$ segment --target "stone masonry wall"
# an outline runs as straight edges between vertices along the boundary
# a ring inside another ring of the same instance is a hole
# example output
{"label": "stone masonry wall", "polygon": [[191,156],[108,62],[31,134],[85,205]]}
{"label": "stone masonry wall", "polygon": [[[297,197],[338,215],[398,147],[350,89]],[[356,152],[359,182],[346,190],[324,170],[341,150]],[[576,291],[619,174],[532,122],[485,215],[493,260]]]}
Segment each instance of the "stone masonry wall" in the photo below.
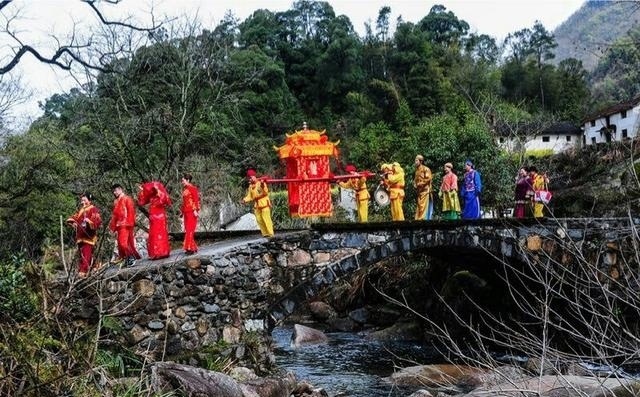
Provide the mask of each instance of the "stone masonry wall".
{"label": "stone masonry wall", "polygon": [[[617,248],[606,242],[616,240],[621,232],[628,235],[629,223],[609,221],[590,224],[585,219],[578,222],[515,224],[491,222],[463,223],[447,222],[426,227],[424,222],[409,222],[371,226],[351,224],[319,226],[312,230],[278,234],[272,239],[255,238],[226,243],[214,249],[202,246],[198,255],[187,257],[182,256],[161,262],[141,261],[134,267],[121,269],[111,268],[76,285],[66,307],[74,317],[97,324],[100,317],[111,316],[123,327],[121,342],[134,347],[137,353],[153,359],[159,359],[223,343],[231,347],[231,353],[238,362],[245,362],[256,357],[255,352],[248,354],[244,341],[247,336],[257,336],[268,343],[270,328],[294,311],[295,306],[314,296],[320,289],[361,267],[413,251],[441,247],[454,250],[458,247],[469,247],[488,251],[501,257],[516,259],[542,253],[563,257],[562,241],[593,243],[590,250],[604,258],[603,262],[610,266]],[[267,368],[271,362],[268,346],[260,350],[257,365]],[[61,284],[60,295],[67,290]]]}

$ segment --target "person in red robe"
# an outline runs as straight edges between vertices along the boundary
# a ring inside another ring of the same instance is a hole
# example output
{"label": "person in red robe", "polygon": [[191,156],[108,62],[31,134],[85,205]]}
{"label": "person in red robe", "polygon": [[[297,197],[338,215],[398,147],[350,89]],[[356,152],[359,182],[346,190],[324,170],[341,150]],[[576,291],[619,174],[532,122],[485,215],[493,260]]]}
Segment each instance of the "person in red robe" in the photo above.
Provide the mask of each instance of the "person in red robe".
{"label": "person in red robe", "polygon": [[200,207],[199,191],[197,187],[192,184],[192,175],[185,173],[181,181],[183,186],[182,198],[181,215],[184,221],[184,228],[185,232],[183,244],[183,248],[186,254],[189,255],[194,254],[198,249],[194,237],[199,215]]}
{"label": "person in red robe", "polygon": [[114,262],[118,264],[124,261],[127,266],[133,265],[134,260],[141,258],[135,247],[135,239],[134,232],[136,213],[134,200],[129,196],[125,194],[122,186],[115,183],[112,187],[112,191],[115,198],[109,229],[116,234],[118,256]]}
{"label": "person in red robe", "polygon": [[169,256],[170,252],[167,224],[166,210],[172,203],[170,198],[163,184],[157,181],[153,181],[139,185],[139,191],[137,199],[139,207],[149,204],[149,227],[147,245],[148,257],[152,260],[165,258]]}
{"label": "person in red robe", "polygon": [[92,266],[93,251],[97,240],[97,232],[102,222],[99,209],[92,204],[93,196],[88,192],[84,192],[80,197],[81,207],[78,211],[67,219],[65,222],[75,230],[75,237],[78,248],[80,259],[78,273],[78,278],[86,278]]}
{"label": "person in red robe", "polygon": [[529,177],[527,167],[521,167],[518,172],[518,176],[516,177],[515,192],[515,198],[514,217],[519,218],[525,218],[527,215],[527,207],[531,200],[532,183]]}

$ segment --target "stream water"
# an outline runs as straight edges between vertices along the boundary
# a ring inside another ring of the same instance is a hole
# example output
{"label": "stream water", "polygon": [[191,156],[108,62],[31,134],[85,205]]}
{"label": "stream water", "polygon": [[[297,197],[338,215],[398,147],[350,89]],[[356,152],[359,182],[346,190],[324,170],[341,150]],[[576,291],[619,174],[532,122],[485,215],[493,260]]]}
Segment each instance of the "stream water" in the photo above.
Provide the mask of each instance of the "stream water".
{"label": "stream water", "polygon": [[305,380],[315,386],[324,388],[330,396],[371,397],[396,397],[409,395],[414,389],[401,389],[382,379],[392,373],[395,365],[401,367],[431,363],[435,356],[433,351],[424,346],[405,342],[380,342],[367,339],[365,335],[350,333],[327,333],[329,340],[327,344],[307,346],[295,349],[290,346],[293,327],[277,327],[272,334],[275,346],[274,352],[278,366],[294,373],[298,380]]}
{"label": "stream water", "polygon": [[[312,345],[296,349],[290,346],[293,327],[276,327],[272,334],[275,347],[276,365],[296,374],[297,380],[305,380],[314,386],[324,388],[331,397],[339,396],[362,397],[395,397],[408,396],[417,389],[400,388],[383,379],[392,374],[395,368],[423,364],[430,364],[443,362],[432,347],[408,342],[381,342],[369,339],[364,334],[348,333],[326,333],[329,339],[328,344]],[[618,368],[581,361],[580,366],[601,376],[611,376],[640,379],[640,364],[636,362]],[[523,363],[527,357],[497,354],[494,359],[507,363]]]}

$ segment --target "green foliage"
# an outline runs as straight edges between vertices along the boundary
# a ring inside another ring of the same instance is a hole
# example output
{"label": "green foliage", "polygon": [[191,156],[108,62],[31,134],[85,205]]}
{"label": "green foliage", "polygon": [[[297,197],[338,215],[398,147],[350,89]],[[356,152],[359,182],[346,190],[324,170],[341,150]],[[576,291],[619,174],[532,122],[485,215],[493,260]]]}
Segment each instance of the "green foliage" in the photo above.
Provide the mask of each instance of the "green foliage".
{"label": "green foliage", "polygon": [[195,351],[185,351],[174,358],[175,362],[186,363],[190,363],[191,366],[194,361],[196,361],[198,366],[206,369],[212,371],[220,372],[224,373],[228,371],[233,364],[233,359],[230,355],[232,350],[230,345],[222,339],[215,344],[203,347]]}
{"label": "green foliage", "polygon": [[[20,322],[0,323],[0,332],[2,336],[0,344],[0,354],[3,364],[0,368],[0,373],[3,377],[3,382],[0,382],[0,395],[17,395],[18,390],[31,390],[30,394],[24,395],[59,395],[63,394],[74,386],[73,379],[77,374],[73,364],[80,355],[75,355],[86,347],[80,340],[70,349],[56,327],[51,327],[47,321],[43,321],[43,317],[39,315]],[[83,395],[91,396],[92,389],[88,388]],[[73,327],[68,327],[71,334]]]}
{"label": "green foliage", "polygon": [[268,10],[264,9],[257,10],[239,25],[239,35],[238,39],[239,43],[243,48],[247,48],[251,46],[256,46],[261,49],[266,53],[270,55],[275,55],[278,43],[278,32],[280,28],[275,14]]}
{"label": "green foliage", "polygon": [[113,317],[109,316],[104,316],[102,319],[102,328],[113,333],[117,334],[122,332],[123,331],[122,324],[119,320]]}
{"label": "green foliage", "polygon": [[125,372],[125,365],[122,356],[113,353],[109,351],[99,350],[96,355],[96,363],[105,369],[109,374],[113,376],[120,377],[124,376]]}
{"label": "green foliage", "polygon": [[393,161],[399,161],[397,151],[398,145],[403,142],[398,137],[385,122],[380,122],[375,124],[371,124],[360,130],[358,136],[349,146],[350,162],[357,164],[359,168],[373,170],[378,170],[381,164]]}
{"label": "green foliage", "polygon": [[469,29],[468,23],[457,18],[454,13],[450,11],[446,12],[446,8],[441,5],[434,5],[430,10],[429,14],[422,19],[418,25],[420,29],[426,32],[429,40],[439,45],[452,46],[459,44],[461,38],[466,34]]}
{"label": "green foliage", "polygon": [[37,308],[37,299],[27,285],[27,278],[25,272],[28,263],[23,255],[13,255],[9,259],[0,264],[0,322],[4,322],[10,320],[18,322],[28,319],[34,314]]}
{"label": "green foliage", "polygon": [[586,106],[589,96],[586,79],[587,79],[587,73],[583,67],[582,62],[575,59],[571,58],[562,61],[558,66],[558,87],[561,91],[561,95],[558,103],[558,115],[561,120],[570,120],[578,124],[584,116],[587,110]]}
{"label": "green foliage", "polygon": [[95,359],[96,365],[101,367],[111,376],[115,378],[119,378],[127,376],[135,376],[139,375],[143,364],[140,358],[136,356],[133,352],[125,349],[108,350],[104,349],[98,349]]}
{"label": "green foliage", "polygon": [[552,149],[530,149],[532,150],[527,150],[525,155],[530,158],[543,158],[552,156],[554,153]]}
{"label": "green foliage", "polygon": [[596,111],[603,107],[632,99],[640,94],[640,26],[632,29],[609,47],[598,63],[592,74],[593,94],[590,105],[592,110]]}
{"label": "green foliage", "polygon": [[59,214],[64,214],[65,218],[75,211],[73,181],[84,174],[76,169],[76,164],[67,153],[59,149],[64,141],[63,131],[45,123],[34,125],[26,134],[9,137],[0,151],[0,155],[6,160],[0,167],[0,226],[0,236],[4,243],[0,250],[0,254],[9,257],[17,252],[25,251],[29,255],[40,255],[43,244],[48,240],[57,239],[59,232]]}
{"label": "green foliage", "polygon": [[249,331],[243,333],[241,342],[244,346],[246,350],[246,354],[250,360],[254,364],[259,364],[261,353],[265,351],[268,347],[264,345],[264,336],[260,332],[254,331]]}

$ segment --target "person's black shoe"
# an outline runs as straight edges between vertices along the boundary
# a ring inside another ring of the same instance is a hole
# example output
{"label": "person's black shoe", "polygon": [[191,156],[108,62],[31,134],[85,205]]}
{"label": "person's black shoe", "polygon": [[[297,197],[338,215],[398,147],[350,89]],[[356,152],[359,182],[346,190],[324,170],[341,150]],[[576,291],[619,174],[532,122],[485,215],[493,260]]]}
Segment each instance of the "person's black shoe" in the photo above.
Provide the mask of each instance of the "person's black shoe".
{"label": "person's black shoe", "polygon": [[136,261],[134,257],[128,257],[125,262],[124,266],[126,267],[130,267],[134,266]]}
{"label": "person's black shoe", "polygon": [[196,251],[190,250],[186,250],[185,253],[185,255],[192,255],[196,253]]}

